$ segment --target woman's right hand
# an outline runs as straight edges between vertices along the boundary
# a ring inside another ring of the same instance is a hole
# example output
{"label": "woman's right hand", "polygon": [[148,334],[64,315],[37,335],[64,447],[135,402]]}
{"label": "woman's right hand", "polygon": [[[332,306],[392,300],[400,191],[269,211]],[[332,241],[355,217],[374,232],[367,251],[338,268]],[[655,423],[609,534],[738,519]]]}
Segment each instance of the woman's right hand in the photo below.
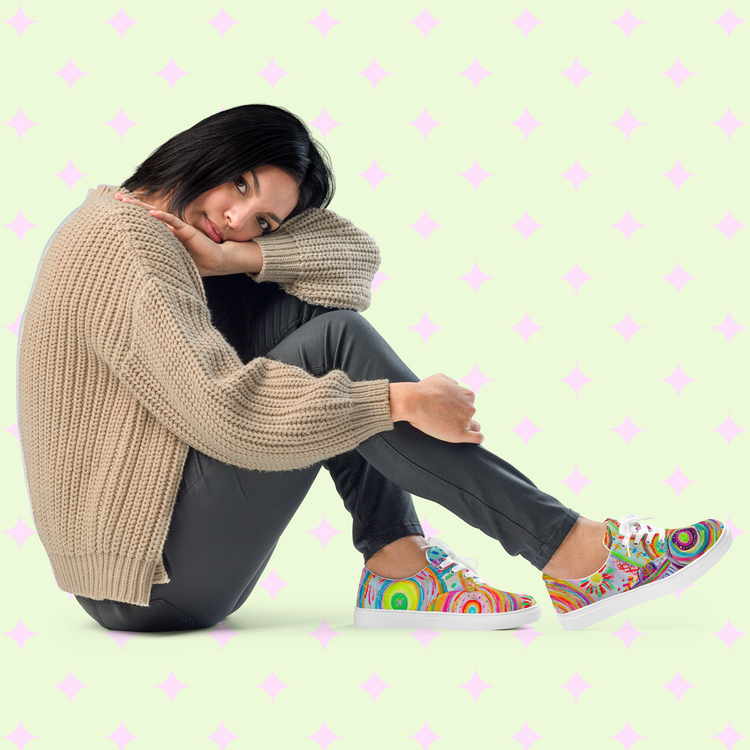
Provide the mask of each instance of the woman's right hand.
{"label": "woman's right hand", "polygon": [[457,381],[439,372],[416,383],[390,383],[389,388],[391,399],[393,421],[407,421],[422,432],[441,440],[453,443],[469,443],[480,444],[484,440],[479,423],[472,419],[476,411],[473,405],[475,398],[474,392],[459,385]]}

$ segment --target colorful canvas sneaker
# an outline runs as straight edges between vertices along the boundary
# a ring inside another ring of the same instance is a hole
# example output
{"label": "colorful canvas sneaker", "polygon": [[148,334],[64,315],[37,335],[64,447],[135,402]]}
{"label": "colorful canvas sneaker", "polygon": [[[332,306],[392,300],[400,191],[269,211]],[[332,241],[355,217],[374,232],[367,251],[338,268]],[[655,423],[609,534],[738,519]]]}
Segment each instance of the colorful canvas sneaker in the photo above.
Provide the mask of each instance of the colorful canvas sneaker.
{"label": "colorful canvas sneaker", "polygon": [[426,550],[426,567],[414,576],[404,579],[391,579],[375,575],[366,566],[362,571],[354,614],[354,626],[366,628],[427,628],[461,630],[489,630],[515,628],[539,620],[542,610],[533,597],[501,591],[488,585],[475,570],[476,560],[473,567],[437,538],[430,537],[422,548]]}
{"label": "colorful canvas sneaker", "polygon": [[606,518],[607,528],[603,542],[610,551],[608,559],[599,570],[582,579],[559,579],[543,574],[543,579],[559,619],[565,630],[577,630],[599,622],[634,606],[679,590],[695,581],[721,559],[732,543],[731,532],[720,521],[708,519],[687,527],[675,529],[652,528],[635,515],[628,514],[618,520]]}

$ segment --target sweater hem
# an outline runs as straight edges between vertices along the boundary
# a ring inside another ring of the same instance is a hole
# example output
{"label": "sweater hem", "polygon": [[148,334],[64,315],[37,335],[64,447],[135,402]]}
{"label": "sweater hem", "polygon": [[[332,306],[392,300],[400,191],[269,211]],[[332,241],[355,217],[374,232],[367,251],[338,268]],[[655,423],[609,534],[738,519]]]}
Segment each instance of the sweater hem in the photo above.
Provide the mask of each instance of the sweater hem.
{"label": "sweater hem", "polygon": [[112,554],[66,555],[52,553],[49,557],[57,584],[63,590],[69,593],[97,600],[110,600],[148,607],[153,580],[159,560],[148,561]]}

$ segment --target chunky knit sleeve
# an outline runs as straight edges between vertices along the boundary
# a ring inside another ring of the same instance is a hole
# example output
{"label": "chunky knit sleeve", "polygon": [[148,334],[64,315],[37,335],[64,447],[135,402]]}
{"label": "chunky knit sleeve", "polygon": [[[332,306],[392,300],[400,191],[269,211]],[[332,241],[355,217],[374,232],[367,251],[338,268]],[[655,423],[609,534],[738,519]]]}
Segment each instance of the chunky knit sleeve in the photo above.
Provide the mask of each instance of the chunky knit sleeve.
{"label": "chunky knit sleeve", "polygon": [[371,237],[348,220],[329,210],[312,208],[288,221],[273,233],[255,239],[263,254],[263,264],[260,273],[247,273],[255,282],[275,281],[288,293],[312,304],[364,311],[369,307],[371,300],[371,285],[381,261],[379,248]]}
{"label": "chunky knit sleeve", "polygon": [[390,414],[388,380],[353,381],[340,369],[317,378],[300,368],[262,357],[243,365],[236,352],[212,325],[206,302],[183,287],[153,276],[143,285],[133,307],[132,345],[120,364],[118,376],[145,409],[182,441],[221,461],[254,470],[271,471],[299,469],[350,450],[378,432],[394,429]]}

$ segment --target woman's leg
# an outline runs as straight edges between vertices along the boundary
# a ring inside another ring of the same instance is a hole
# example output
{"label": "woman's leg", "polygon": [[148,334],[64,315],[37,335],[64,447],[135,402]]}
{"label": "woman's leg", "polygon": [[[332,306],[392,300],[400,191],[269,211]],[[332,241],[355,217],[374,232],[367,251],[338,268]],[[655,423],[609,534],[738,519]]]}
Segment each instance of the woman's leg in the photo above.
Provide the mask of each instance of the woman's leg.
{"label": "woman's leg", "polygon": [[[353,519],[354,544],[366,559],[384,546],[405,536],[423,533],[409,494],[382,476],[355,450],[303,470],[288,472],[255,472],[219,462],[192,448],[188,454],[162,558],[171,582],[152,586],[150,607],[76,597],[83,607],[98,623],[110,629],[144,631],[178,630],[213,626],[242,605],[258,582],[281,535],[315,480],[321,465],[326,466]],[[310,305],[283,292],[277,284],[258,284],[243,276],[209,277],[204,282],[213,322],[245,362],[263,355],[293,331],[316,317],[333,311],[328,308]]]}
{"label": "woman's leg", "polygon": [[[374,468],[393,483],[411,493],[441,504],[467,523],[498,540],[510,555],[521,555],[539,570],[543,569],[571,530],[580,515],[538,488],[534,483],[510,464],[479,445],[465,443],[453,444],[431,437],[406,422],[396,422],[394,430],[378,433],[355,448]],[[268,353],[266,357],[298,366],[320,377],[333,369],[342,369],[355,381],[387,378],[390,382],[419,381],[367,319],[351,311],[337,311],[314,319],[287,337]]]}

